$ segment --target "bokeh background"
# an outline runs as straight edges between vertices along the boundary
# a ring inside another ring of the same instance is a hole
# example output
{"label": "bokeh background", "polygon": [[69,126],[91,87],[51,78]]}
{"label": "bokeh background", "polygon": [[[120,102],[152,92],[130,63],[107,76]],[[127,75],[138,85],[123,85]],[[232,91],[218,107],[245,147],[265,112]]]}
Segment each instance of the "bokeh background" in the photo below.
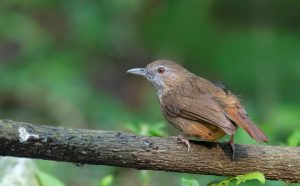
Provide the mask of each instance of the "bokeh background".
{"label": "bokeh background", "polygon": [[[1,0],[0,5],[0,104],[1,118],[58,126],[107,130],[129,131],[141,134],[158,135],[177,135],[176,131],[165,122],[160,112],[158,100],[153,87],[142,78],[127,75],[126,70],[133,67],[142,67],[156,59],[170,59],[178,62],[198,75],[214,81],[222,81],[228,88],[241,97],[251,117],[269,136],[271,145],[299,146],[300,136],[300,25],[300,2],[289,0],[262,1],[258,0],[240,1],[235,0],[221,1],[205,0],[201,1],[193,0],[184,1],[174,0],[101,0],[96,1],[70,0]],[[102,180],[108,176],[113,180],[112,185],[148,186],[152,185],[179,186],[182,178],[195,179],[202,185],[225,178],[212,176],[147,171],[101,166],[77,165],[39,160],[35,162],[40,169],[57,178],[67,185],[77,186],[81,185],[92,186],[104,184]],[[256,143],[244,132],[239,130],[236,139],[237,143]],[[280,186],[288,185],[283,182],[268,181],[265,185]],[[243,185],[255,185],[259,183],[254,181]]]}

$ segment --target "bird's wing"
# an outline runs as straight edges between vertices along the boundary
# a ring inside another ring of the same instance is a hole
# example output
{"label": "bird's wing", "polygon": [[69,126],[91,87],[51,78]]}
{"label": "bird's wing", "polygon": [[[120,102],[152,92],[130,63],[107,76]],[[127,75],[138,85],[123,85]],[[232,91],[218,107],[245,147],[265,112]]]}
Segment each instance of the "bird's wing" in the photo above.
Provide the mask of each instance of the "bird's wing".
{"label": "bird's wing", "polygon": [[161,100],[162,102],[162,109],[170,116],[177,117],[181,117],[190,120],[209,123],[207,124],[212,124],[220,128],[230,135],[235,134],[236,128],[226,116],[224,111],[219,107],[218,103],[206,96],[200,94],[196,94],[192,90],[189,94],[187,91],[181,89],[181,91],[179,90],[170,91],[163,96]]}
{"label": "bird's wing", "polygon": [[266,142],[268,141],[268,137],[250,120],[240,102],[238,98],[229,91],[227,89],[223,84],[219,82],[217,83],[212,83],[208,81],[207,81],[203,83],[203,79],[197,78],[192,82],[194,82],[193,86],[197,86],[204,92],[208,93],[209,95],[213,95],[212,99],[216,101],[224,110],[226,113],[226,117],[230,119],[233,122],[244,129],[251,137],[257,141],[261,142],[262,141]]}

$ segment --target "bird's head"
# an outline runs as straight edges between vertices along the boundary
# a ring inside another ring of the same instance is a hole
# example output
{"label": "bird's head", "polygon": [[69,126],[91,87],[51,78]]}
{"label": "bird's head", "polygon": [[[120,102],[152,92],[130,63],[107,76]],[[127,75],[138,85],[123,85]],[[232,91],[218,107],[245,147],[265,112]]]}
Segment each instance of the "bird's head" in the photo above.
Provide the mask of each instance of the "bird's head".
{"label": "bird's head", "polygon": [[134,68],[127,71],[127,73],[143,76],[149,81],[153,83],[158,92],[166,90],[164,89],[169,89],[170,87],[175,86],[175,84],[183,79],[188,75],[190,76],[191,74],[190,72],[181,66],[171,61],[163,60],[158,60],[148,64],[146,68]]}

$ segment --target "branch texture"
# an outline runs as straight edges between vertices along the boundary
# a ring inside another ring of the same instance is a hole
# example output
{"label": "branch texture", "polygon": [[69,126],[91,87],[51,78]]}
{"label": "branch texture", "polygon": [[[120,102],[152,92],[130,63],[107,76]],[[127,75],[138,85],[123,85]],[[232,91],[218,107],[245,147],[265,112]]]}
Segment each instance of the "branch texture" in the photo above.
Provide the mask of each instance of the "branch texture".
{"label": "branch texture", "polygon": [[131,134],[120,132],[87,130],[81,129],[69,129],[61,127],[38,126],[27,123],[4,120],[0,120],[0,155],[7,156],[23,157],[50,160],[99,165],[107,165],[140,169],[179,172],[203,174],[229,176],[234,176],[251,172],[258,171],[264,173],[267,179],[282,180],[289,182],[300,182],[300,147],[282,147],[247,145],[236,145],[236,149],[235,160],[231,160],[231,151],[228,144],[216,143],[211,143],[200,141],[191,141],[191,150],[187,153],[187,148],[174,137],[163,138],[138,136]]}

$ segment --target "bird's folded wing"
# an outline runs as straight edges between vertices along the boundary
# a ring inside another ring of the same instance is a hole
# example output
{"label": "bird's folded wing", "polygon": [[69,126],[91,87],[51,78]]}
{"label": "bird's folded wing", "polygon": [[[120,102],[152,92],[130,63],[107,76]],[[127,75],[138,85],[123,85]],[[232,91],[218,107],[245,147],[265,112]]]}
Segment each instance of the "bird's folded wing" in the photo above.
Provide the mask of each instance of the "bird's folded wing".
{"label": "bird's folded wing", "polygon": [[176,117],[180,117],[184,118],[188,120],[199,121],[199,123],[203,122],[217,126],[223,130],[230,135],[235,133],[236,129],[235,125],[231,123],[231,121],[226,117],[225,113],[219,106],[215,101],[202,95],[197,95],[191,96],[183,95],[175,91],[176,92],[172,92],[165,94],[162,98],[162,103],[164,111],[168,113],[171,116]]}

